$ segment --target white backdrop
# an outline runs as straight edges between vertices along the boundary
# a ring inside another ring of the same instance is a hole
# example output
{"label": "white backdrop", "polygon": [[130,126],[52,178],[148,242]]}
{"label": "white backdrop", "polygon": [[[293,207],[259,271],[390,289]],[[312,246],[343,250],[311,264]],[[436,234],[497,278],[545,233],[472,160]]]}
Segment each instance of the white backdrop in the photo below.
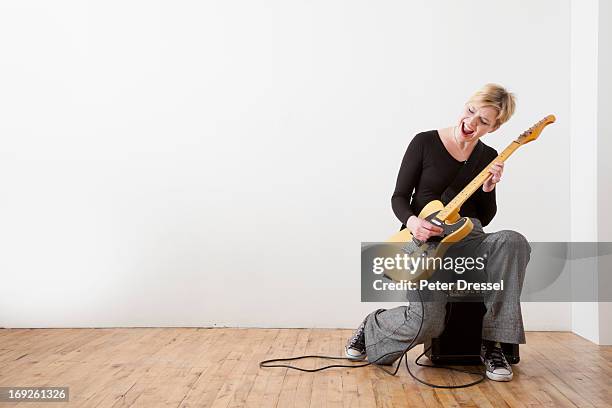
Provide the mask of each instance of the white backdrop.
{"label": "white backdrop", "polygon": [[[0,10],[0,327],[196,326],[353,327],[371,309],[391,304],[359,304],[359,242],[384,240],[400,226],[389,206],[397,172],[406,147],[415,132],[453,125],[467,97],[486,82],[500,82],[518,95],[518,111],[506,126],[482,140],[499,150],[545,114],[555,113],[559,121],[509,160],[498,194],[498,215],[487,230],[510,228],[523,232],[531,241],[567,241],[571,234],[561,221],[569,213],[569,1],[392,1],[383,3],[344,1],[289,2],[268,0],[227,2],[114,1],[98,2],[3,1]],[[570,329],[570,310],[566,305],[524,306],[527,329]],[[531,209],[546,202],[546,219]]]}

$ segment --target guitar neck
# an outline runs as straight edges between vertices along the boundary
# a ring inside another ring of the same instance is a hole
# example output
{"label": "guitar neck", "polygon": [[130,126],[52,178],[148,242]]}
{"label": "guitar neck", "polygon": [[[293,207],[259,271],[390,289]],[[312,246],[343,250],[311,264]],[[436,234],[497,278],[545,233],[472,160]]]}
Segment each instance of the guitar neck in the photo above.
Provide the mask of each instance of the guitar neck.
{"label": "guitar neck", "polygon": [[489,169],[496,162],[505,162],[511,154],[515,152],[521,144],[516,141],[514,141],[509,145],[492,161],[450,202],[440,212],[437,216],[438,220],[445,221],[453,212],[458,214],[461,207],[484,183],[490,176]]}

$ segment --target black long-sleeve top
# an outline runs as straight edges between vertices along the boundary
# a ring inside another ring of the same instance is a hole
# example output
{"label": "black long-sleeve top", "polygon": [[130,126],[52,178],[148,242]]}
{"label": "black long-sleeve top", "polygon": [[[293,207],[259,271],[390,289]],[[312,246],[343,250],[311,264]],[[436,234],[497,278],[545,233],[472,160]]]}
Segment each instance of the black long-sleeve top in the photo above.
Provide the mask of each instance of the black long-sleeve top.
{"label": "black long-sleeve top", "polygon": [[[437,130],[418,133],[410,142],[402,161],[392,199],[392,207],[395,214],[404,225],[410,216],[419,214],[423,207],[432,200],[441,200],[441,196],[445,189],[454,181],[455,177],[465,162],[456,160],[447,150],[443,143]],[[487,193],[480,188],[461,206],[460,215],[479,219],[484,226],[490,223],[497,211],[495,189]],[[461,188],[465,187],[472,179],[498,155],[496,150],[480,141],[483,145],[476,169]],[[474,152],[467,160],[475,159]]]}

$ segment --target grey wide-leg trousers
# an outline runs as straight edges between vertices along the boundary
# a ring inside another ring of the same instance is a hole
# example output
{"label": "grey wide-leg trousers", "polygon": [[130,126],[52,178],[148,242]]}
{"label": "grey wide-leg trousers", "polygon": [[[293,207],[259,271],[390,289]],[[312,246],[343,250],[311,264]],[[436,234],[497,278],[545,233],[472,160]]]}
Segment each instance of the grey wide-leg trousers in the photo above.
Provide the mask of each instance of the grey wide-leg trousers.
{"label": "grey wide-leg trousers", "polygon": [[[489,291],[483,298],[487,310],[483,320],[482,339],[517,344],[525,344],[525,337],[520,302],[520,296],[531,249],[524,236],[514,231],[507,230],[491,233],[485,233],[479,220],[472,218],[474,228],[470,234],[461,241],[452,245],[453,256],[461,255],[474,257],[484,256],[486,260],[485,273],[487,282],[497,282],[504,281],[504,291]],[[391,364],[400,357],[415,337],[422,321],[421,331],[413,345],[420,344],[441,334],[444,327],[448,294],[442,291],[430,292],[426,301],[420,303],[418,291],[407,291],[409,305],[388,309],[377,309],[365,318],[365,342],[368,361],[377,364]]]}

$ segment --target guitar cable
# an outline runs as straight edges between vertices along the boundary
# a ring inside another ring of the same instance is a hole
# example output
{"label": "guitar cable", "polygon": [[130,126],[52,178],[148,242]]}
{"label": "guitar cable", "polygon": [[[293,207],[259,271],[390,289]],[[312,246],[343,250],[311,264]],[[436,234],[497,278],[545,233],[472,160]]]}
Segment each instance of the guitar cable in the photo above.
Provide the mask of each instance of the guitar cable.
{"label": "guitar cable", "polygon": [[[425,311],[419,287],[416,287],[421,305],[422,316],[417,333],[408,346],[403,350],[390,352],[385,354],[373,361],[363,364],[355,365],[335,364],[329,365],[314,369],[309,369],[297,367],[285,364],[270,364],[271,362],[292,361],[309,358],[318,358],[336,360],[346,360],[355,361],[346,357],[323,356],[317,355],[307,355],[295,357],[264,360],[259,363],[259,368],[268,367],[274,367],[287,368],[305,372],[314,372],[321,371],[332,368],[359,368],[368,366],[373,364],[386,373],[395,376],[400,368],[402,361],[405,356],[405,365],[409,374],[417,381],[425,385],[435,388],[452,389],[469,387],[480,383],[485,380],[486,376],[484,372],[479,371],[475,372],[461,369],[449,366],[437,365],[431,365],[420,363],[419,360],[430,350],[431,346],[424,350],[415,360],[415,364],[422,367],[437,368],[447,369],[452,371],[476,375],[480,375],[479,379],[469,383],[457,385],[442,385],[430,383],[419,378],[412,372],[408,363],[408,358],[407,353],[418,344],[415,343],[419,336],[425,319]],[[399,353],[403,353],[394,371],[392,372],[375,363],[386,356]],[[452,310],[452,303],[445,320],[445,325],[448,323]],[[379,341],[387,339],[388,335]]]}

